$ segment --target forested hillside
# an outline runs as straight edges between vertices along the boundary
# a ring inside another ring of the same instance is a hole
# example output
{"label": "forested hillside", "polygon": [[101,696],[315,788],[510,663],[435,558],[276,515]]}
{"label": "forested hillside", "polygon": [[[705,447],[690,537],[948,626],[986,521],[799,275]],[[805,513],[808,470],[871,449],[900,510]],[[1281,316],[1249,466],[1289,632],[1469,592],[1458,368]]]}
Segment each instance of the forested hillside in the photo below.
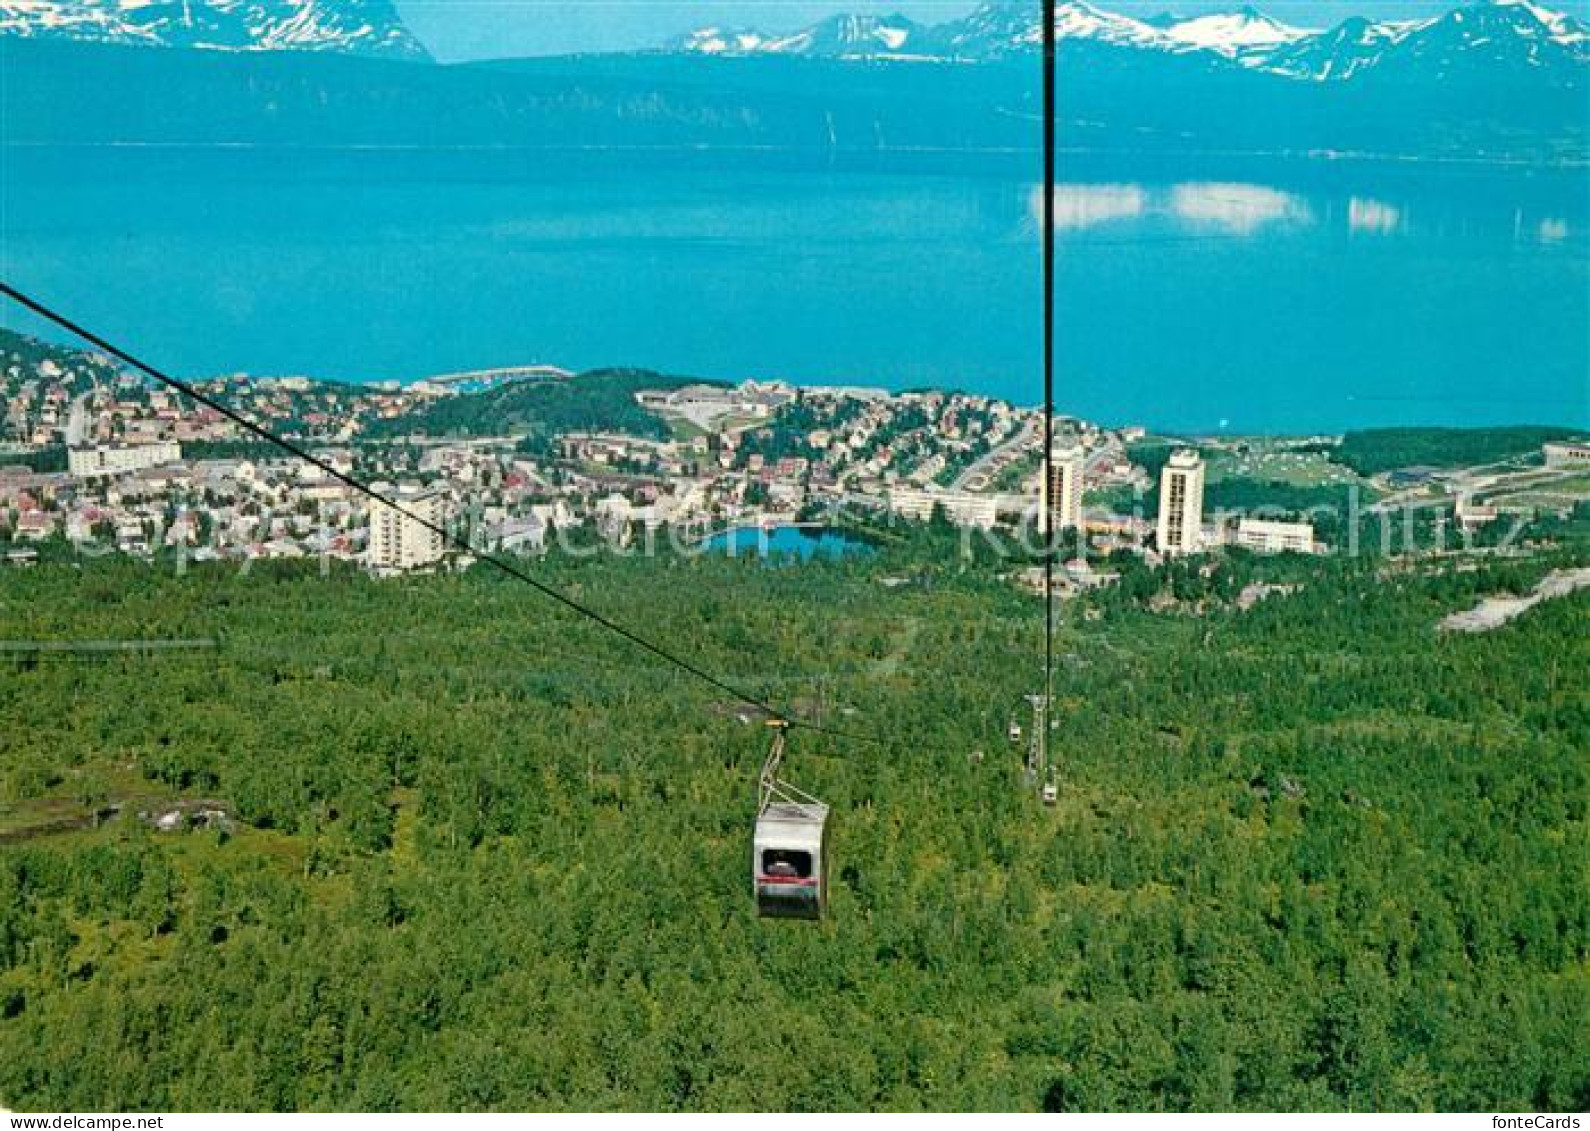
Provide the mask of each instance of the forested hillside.
{"label": "forested hillside", "polygon": [[[388,581],[290,567],[172,571],[114,558],[0,573],[0,640],[218,637],[219,651],[202,659],[0,663],[0,1103],[25,1109],[456,1108],[1576,1109],[1590,1107],[1585,842],[1590,706],[1590,593],[1545,603],[1503,630],[1475,636],[1437,634],[1439,617],[1585,554],[1440,573],[1382,562],[1230,560],[1213,574],[1140,575],[1089,604],[1068,604],[1060,634],[1060,804],[1045,810],[1023,786],[1005,724],[1036,678],[1041,622],[1036,603],[922,530],[866,559],[784,568],[713,558],[548,558],[539,575],[777,701],[881,740],[875,745],[796,736],[789,773],[836,807],[833,916],[817,925],[757,921],[748,892],[749,826],[765,734],[716,697],[516,586],[477,574]],[[137,818],[180,797],[229,813],[215,828],[160,833]],[[1240,611],[1233,590],[1264,578],[1302,584]],[[1176,606],[1147,611],[1158,585]]]}
{"label": "forested hillside", "polygon": [[667,425],[639,405],[634,395],[644,390],[665,390],[689,383],[689,379],[633,369],[605,369],[578,374],[566,380],[522,384],[512,383],[475,395],[447,397],[432,401],[418,412],[382,422],[370,433],[375,436],[399,436],[414,433],[436,436],[495,436],[519,434],[538,444],[558,435],[576,431],[611,431],[658,439],[667,436]]}
{"label": "forested hillside", "polygon": [[1473,429],[1430,428],[1386,428],[1346,432],[1336,452],[1336,459],[1362,474],[1371,474],[1416,466],[1459,467],[1537,455],[1543,443],[1582,438],[1585,431],[1552,427],[1517,426]]}

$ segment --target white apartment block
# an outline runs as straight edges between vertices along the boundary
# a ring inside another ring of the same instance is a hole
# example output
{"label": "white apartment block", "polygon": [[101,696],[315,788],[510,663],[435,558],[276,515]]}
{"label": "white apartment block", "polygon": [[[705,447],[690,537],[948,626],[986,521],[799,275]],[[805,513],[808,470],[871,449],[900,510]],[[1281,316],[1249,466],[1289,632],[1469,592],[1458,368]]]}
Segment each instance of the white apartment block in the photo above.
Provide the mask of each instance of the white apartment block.
{"label": "white apartment block", "polygon": [[957,526],[992,528],[998,521],[998,497],[959,491],[894,488],[889,491],[889,510],[906,518],[921,521],[931,518],[935,506],[942,507],[947,518]]}
{"label": "white apartment block", "polygon": [[179,461],[182,455],[179,442],[169,440],[133,445],[105,445],[73,447],[68,450],[68,472],[81,478],[89,478],[118,475]]}
{"label": "white apartment block", "polygon": [[1231,540],[1233,545],[1261,553],[1273,553],[1292,552],[1310,554],[1319,552],[1312,525],[1308,523],[1286,522],[1256,519],[1244,517],[1239,520]]}
{"label": "white apartment block", "polygon": [[1547,467],[1557,469],[1590,469],[1590,442],[1563,442],[1543,444],[1543,453]]}
{"label": "white apartment block", "polygon": [[1183,449],[1174,452],[1162,472],[1157,532],[1157,549],[1164,555],[1192,554],[1200,551],[1205,479],[1205,465],[1196,451]]}
{"label": "white apartment block", "polygon": [[439,493],[411,489],[382,491],[396,506],[372,502],[366,560],[370,569],[381,574],[429,567],[442,559],[445,546],[441,534],[424,524],[429,523],[439,527],[444,520],[443,498]]}
{"label": "white apartment block", "polygon": [[1050,475],[1041,477],[1040,507],[1046,508],[1052,507],[1052,527],[1055,532],[1082,527],[1085,455],[1080,447],[1064,447],[1055,449],[1052,457]]}

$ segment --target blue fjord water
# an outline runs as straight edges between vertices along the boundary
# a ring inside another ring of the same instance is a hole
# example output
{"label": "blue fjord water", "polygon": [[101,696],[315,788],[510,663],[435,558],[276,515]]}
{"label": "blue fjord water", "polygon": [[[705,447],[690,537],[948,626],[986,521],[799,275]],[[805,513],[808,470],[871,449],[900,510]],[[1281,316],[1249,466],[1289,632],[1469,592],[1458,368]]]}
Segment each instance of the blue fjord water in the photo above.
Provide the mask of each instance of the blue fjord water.
{"label": "blue fjord water", "polygon": [[[8,147],[0,150],[0,274],[180,375],[301,373],[342,380],[412,379],[435,373],[543,361],[576,368],[627,364],[714,378],[966,388],[1032,404],[1040,395],[1037,198],[1030,161],[811,170],[759,159],[580,158],[527,152]],[[1590,426],[1590,205],[1585,171],[1402,163],[1066,157],[1059,194],[1059,402],[1065,410],[1100,421],[1192,430],[1307,432],[1373,425],[1529,422]],[[4,325],[35,331],[38,324],[6,311]]]}

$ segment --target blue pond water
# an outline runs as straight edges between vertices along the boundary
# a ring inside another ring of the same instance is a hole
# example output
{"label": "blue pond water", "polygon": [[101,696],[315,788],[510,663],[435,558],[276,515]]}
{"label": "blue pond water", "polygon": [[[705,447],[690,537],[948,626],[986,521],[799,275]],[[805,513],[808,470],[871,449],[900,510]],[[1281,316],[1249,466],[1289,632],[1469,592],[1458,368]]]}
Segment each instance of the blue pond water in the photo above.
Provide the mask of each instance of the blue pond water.
{"label": "blue pond water", "polygon": [[[392,379],[541,360],[576,368],[627,364],[710,377],[968,388],[1031,404],[1040,397],[1037,202],[1029,162],[838,171],[790,170],[745,157],[698,167],[688,160],[575,163],[534,154],[17,147],[0,150],[0,274],[182,375],[303,373],[338,379]],[[1590,197],[1581,171],[1300,161],[1112,161],[1064,156],[1059,197],[1059,401],[1065,409],[1100,421],[1203,430],[1306,432],[1375,424],[1590,423]],[[36,331],[38,325],[3,311],[4,324]]]}
{"label": "blue pond water", "polygon": [[874,549],[865,542],[831,529],[783,525],[765,529],[752,526],[732,528],[713,536],[702,543],[702,548],[710,552],[727,553],[732,556],[753,555],[772,560],[796,558],[804,561],[817,557],[836,559],[848,556],[870,554]]}

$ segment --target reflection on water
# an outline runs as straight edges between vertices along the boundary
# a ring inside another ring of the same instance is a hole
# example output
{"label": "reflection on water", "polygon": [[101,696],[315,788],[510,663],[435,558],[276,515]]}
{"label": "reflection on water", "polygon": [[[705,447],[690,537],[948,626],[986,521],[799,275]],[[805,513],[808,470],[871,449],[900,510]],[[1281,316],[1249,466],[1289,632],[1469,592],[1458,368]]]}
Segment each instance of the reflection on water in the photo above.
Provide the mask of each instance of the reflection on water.
{"label": "reflection on water", "polygon": [[[1192,182],[1157,190],[1137,184],[1059,184],[1055,190],[1055,222],[1057,231],[1076,230],[1151,216],[1176,218],[1189,225],[1214,229],[1235,236],[1252,236],[1268,225],[1282,222],[1310,224],[1315,219],[1305,200],[1292,193],[1259,184]],[[1033,216],[1038,217],[1041,204],[1041,188],[1032,195]]]}
{"label": "reflection on water", "polygon": [[1171,193],[1172,209],[1177,216],[1193,224],[1212,226],[1237,235],[1251,235],[1268,225],[1280,222],[1312,223],[1313,218],[1307,205],[1296,195],[1263,185],[1232,183],[1192,183],[1175,186]]}
{"label": "reflection on water", "polygon": [[[1097,185],[1068,184],[1056,186],[1054,197],[1056,231],[1082,229],[1113,221],[1138,217],[1146,211],[1148,198],[1145,188],[1136,185],[1102,184]],[[1042,191],[1041,186],[1033,192],[1033,215],[1040,215]]]}
{"label": "reflection on water", "polygon": [[1353,231],[1380,234],[1391,234],[1399,230],[1402,224],[1402,211],[1395,206],[1367,198],[1355,196],[1349,202],[1349,226]]}
{"label": "reflection on water", "polygon": [[[1349,232],[1382,235],[1409,234],[1409,212],[1405,206],[1364,195],[1349,195],[1344,213],[1339,203],[1325,200],[1317,207],[1298,194],[1270,186],[1235,182],[1189,182],[1164,186],[1118,183],[1061,183],[1055,188],[1055,225],[1060,234],[1131,221],[1168,220],[1192,229],[1210,229],[1231,237],[1252,237],[1277,224],[1305,227],[1323,223],[1327,227],[1343,214]],[[1565,241],[1574,233],[1568,221],[1556,216],[1533,216],[1517,210],[1512,219],[1514,241],[1554,243]],[[1483,218],[1468,217],[1455,224],[1450,217],[1439,217],[1430,234],[1448,235],[1454,226],[1465,233],[1497,227]],[[1041,188],[1035,188],[1030,195],[1030,212],[1035,225],[1041,214]],[[1499,220],[1500,212],[1488,219]]]}

